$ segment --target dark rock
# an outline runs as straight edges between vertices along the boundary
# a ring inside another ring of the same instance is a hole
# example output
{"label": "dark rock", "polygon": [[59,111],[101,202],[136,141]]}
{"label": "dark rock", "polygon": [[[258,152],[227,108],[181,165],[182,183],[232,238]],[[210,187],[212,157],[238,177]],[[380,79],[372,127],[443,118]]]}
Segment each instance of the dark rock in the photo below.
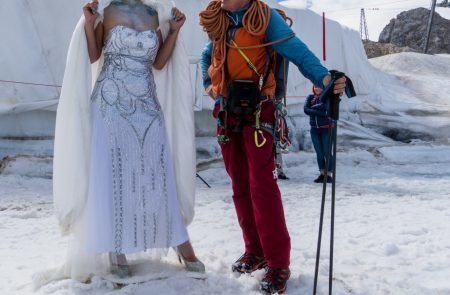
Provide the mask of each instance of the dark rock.
{"label": "dark rock", "polygon": [[[409,47],[418,51],[422,51],[424,46],[425,39],[430,10],[425,8],[418,8],[400,13],[396,18],[391,20],[389,24],[384,28],[379,37],[379,43],[391,43],[399,47]],[[450,53],[450,20],[443,18],[437,13],[434,14],[428,53],[436,54],[437,53]]]}
{"label": "dark rock", "polygon": [[398,53],[403,52],[415,52],[419,51],[409,47],[400,47],[395,45],[391,43],[383,43],[375,42],[368,40],[370,41],[363,41],[363,44],[368,58],[373,58],[390,54]]}

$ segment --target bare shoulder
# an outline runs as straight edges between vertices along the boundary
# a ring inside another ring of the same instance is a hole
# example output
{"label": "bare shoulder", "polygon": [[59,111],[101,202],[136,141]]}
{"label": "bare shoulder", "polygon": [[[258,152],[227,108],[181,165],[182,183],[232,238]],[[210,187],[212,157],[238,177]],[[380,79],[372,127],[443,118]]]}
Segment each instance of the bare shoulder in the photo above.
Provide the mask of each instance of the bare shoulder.
{"label": "bare shoulder", "polygon": [[106,18],[107,15],[112,15],[116,14],[121,13],[121,12],[123,8],[124,4],[120,2],[116,2],[112,1],[104,10],[104,14]]}
{"label": "bare shoulder", "polygon": [[145,19],[145,22],[147,25],[150,24],[150,27],[155,29],[159,27],[159,23],[158,14],[157,10],[154,8],[149,6],[145,6],[145,14],[147,15],[142,15],[142,19]]}
{"label": "bare shoulder", "polygon": [[104,16],[103,20],[105,28],[111,28],[116,25],[119,21],[119,20],[123,19],[125,15],[123,11],[123,4],[120,2],[114,2],[114,1],[104,9]]}

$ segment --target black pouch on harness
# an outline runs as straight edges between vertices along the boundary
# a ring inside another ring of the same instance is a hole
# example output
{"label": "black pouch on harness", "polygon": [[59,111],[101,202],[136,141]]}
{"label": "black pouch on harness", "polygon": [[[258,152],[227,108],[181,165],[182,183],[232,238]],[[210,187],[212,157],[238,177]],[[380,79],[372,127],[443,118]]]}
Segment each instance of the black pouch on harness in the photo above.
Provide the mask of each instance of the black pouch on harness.
{"label": "black pouch on harness", "polygon": [[239,116],[243,116],[253,114],[256,110],[257,106],[261,100],[261,93],[259,89],[258,83],[253,81],[247,80],[234,80],[228,88],[227,108],[228,112]]}

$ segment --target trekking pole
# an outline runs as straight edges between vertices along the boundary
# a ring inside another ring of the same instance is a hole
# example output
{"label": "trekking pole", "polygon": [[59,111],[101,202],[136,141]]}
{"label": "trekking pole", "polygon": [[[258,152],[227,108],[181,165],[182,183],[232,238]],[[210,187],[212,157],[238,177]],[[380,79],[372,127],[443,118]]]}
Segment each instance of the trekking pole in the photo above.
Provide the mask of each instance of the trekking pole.
{"label": "trekking pole", "polygon": [[208,188],[212,188],[211,187],[197,172],[196,175]]}
{"label": "trekking pole", "polygon": [[332,189],[331,210],[330,241],[330,260],[329,283],[329,294],[331,295],[332,293],[333,270],[334,252],[334,235],[335,213],[335,195],[336,189],[335,191],[336,177],[336,167],[337,145],[337,122],[336,120],[333,132],[334,132],[333,153],[333,168]]}
{"label": "trekking pole", "polygon": [[[321,98],[323,103],[328,103],[329,107],[329,116],[330,122],[328,128],[328,132],[327,153],[325,159],[325,171],[322,194],[320,218],[317,249],[316,259],[313,294],[316,295],[317,291],[318,276],[320,257],[323,223],[325,205],[326,195],[326,189],[328,177],[328,164],[330,160],[331,152],[331,148],[333,145],[333,170],[332,189],[331,206],[330,229],[330,254],[329,277],[329,294],[332,295],[333,273],[334,247],[334,235],[335,213],[335,195],[336,191],[335,187],[336,181],[336,167],[337,145],[337,128],[339,117],[339,106],[341,100],[338,94],[334,94],[333,91],[334,81],[342,77],[346,77],[344,73],[335,71],[329,71],[332,75],[332,80],[322,93]],[[347,77],[346,93],[349,98],[356,96],[351,80]],[[332,135],[333,133],[333,143],[331,143]]]}
{"label": "trekking pole", "polygon": [[314,282],[314,287],[313,294],[315,295],[317,291],[318,276],[320,256],[321,250],[321,246],[323,226],[324,213],[326,196],[326,192],[328,177],[328,164],[330,160],[331,151],[332,143],[331,145],[332,127],[331,121],[328,127],[327,146],[327,151],[325,159],[325,163],[324,178],[322,192],[321,209],[320,216],[318,239],[316,257],[315,271]]}

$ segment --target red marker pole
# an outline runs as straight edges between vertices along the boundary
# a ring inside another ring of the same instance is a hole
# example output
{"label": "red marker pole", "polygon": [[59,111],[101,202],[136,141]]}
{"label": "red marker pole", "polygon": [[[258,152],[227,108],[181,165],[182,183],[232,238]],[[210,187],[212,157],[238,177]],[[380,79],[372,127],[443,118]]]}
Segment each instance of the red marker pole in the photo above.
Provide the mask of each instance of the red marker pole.
{"label": "red marker pole", "polygon": [[325,12],[323,12],[323,18],[322,22],[323,28],[323,59],[324,63],[326,60],[326,25]]}

